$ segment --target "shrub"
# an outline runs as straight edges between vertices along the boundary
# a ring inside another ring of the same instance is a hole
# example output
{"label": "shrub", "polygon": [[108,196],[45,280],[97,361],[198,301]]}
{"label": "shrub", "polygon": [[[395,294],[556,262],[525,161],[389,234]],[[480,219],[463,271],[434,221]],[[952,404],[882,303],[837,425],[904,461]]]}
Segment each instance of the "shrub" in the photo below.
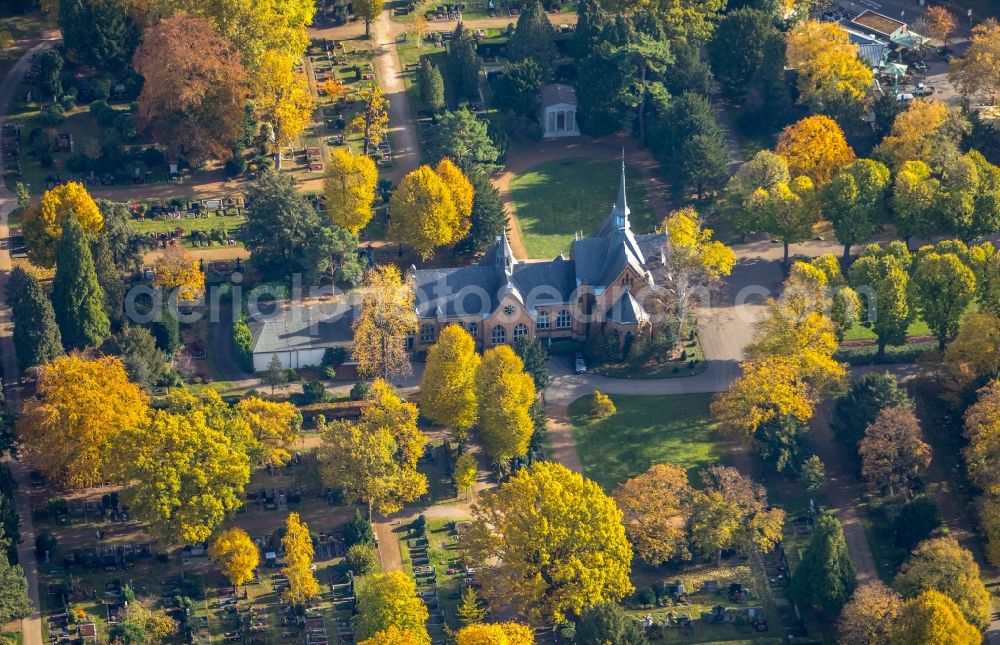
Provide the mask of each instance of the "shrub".
{"label": "shrub", "polygon": [[308,381],[303,384],[303,399],[305,404],[318,403],[326,402],[330,398],[322,382],[318,381]]}
{"label": "shrub", "polygon": [[112,84],[111,79],[106,77],[92,79],[90,82],[95,101],[105,101],[109,98]]}
{"label": "shrub", "polygon": [[36,118],[37,122],[44,127],[54,127],[62,124],[65,119],[65,112],[61,105],[54,105],[41,112]]}
{"label": "shrub", "polygon": [[419,536],[424,535],[425,533],[427,521],[425,514],[420,514],[411,524],[412,530]]}
{"label": "shrub", "polygon": [[353,401],[361,401],[370,399],[372,395],[372,383],[365,381],[358,381],[352,388],[350,392],[350,399]]}
{"label": "shrub", "polygon": [[233,324],[233,340],[238,360],[242,368],[247,371],[252,372],[254,368],[252,351],[253,339],[252,334],[249,328],[246,316],[245,315]]}
{"label": "shrub", "polygon": [[39,534],[36,538],[35,545],[37,557],[43,560],[47,551],[51,557],[58,545],[58,541],[53,535],[53,534],[46,530]]}
{"label": "shrub", "polygon": [[143,150],[140,158],[142,162],[151,167],[162,165],[166,163],[165,155],[157,148],[151,146],[144,149]]}
{"label": "shrub", "polygon": [[62,109],[67,111],[71,110],[75,107],[76,103],[76,95],[67,93],[62,96],[59,100],[59,104]]}
{"label": "shrub", "polygon": [[348,350],[344,347],[330,347],[325,349],[322,361],[322,366],[326,367],[331,366],[335,367],[343,364],[347,359],[349,355]]}
{"label": "shrub", "polygon": [[346,561],[348,565],[355,575],[362,576],[367,575],[375,570],[378,564],[378,555],[376,550],[373,545],[366,543],[358,543],[353,545],[347,550]]}
{"label": "shrub", "polygon": [[344,532],[344,539],[345,545],[348,549],[357,544],[366,544],[374,546],[375,542],[374,532],[371,523],[362,517],[359,510],[352,519],[345,525]]}
{"label": "shrub", "polygon": [[941,518],[938,508],[932,500],[925,495],[920,495],[900,507],[893,517],[893,530],[896,546],[906,551],[910,551],[930,536],[933,531],[941,525]]}
{"label": "shrub", "polygon": [[596,390],[593,395],[592,410],[592,416],[598,419],[604,419],[613,415],[617,412],[616,407],[614,403],[609,396]]}

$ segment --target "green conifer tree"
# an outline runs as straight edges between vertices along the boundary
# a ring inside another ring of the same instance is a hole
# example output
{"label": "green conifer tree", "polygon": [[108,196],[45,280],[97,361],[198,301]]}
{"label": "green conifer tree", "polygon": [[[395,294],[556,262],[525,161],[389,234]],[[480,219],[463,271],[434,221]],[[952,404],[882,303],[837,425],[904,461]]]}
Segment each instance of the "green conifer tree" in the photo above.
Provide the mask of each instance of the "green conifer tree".
{"label": "green conifer tree", "polygon": [[8,299],[13,311],[13,339],[19,367],[22,371],[30,367],[47,363],[63,353],[61,337],[51,302],[36,278],[20,267],[15,267],[12,272],[8,287]]}
{"label": "green conifer tree", "polygon": [[104,308],[105,294],[98,281],[92,255],[80,225],[74,217],[68,217],[63,227],[63,234],[58,246],[56,274],[53,283],[53,307],[65,349],[82,348],[100,345],[110,332],[110,321]]}

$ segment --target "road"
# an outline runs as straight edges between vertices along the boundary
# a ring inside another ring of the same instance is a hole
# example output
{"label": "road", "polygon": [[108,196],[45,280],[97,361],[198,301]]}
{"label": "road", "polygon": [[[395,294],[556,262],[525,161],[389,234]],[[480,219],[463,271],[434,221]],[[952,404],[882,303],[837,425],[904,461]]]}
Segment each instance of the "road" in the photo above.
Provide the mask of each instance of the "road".
{"label": "road", "polygon": [[[34,551],[35,536],[30,503],[28,470],[25,464],[8,459],[4,461],[9,465],[19,485],[19,490],[15,500],[15,506],[21,520],[21,534],[22,542],[18,547],[18,556],[29,583],[29,594],[36,610],[21,622],[24,645],[42,645],[42,636],[37,563]],[[11,311],[6,302],[7,286],[12,266],[9,245],[8,215],[18,206],[15,195],[0,184],[0,238],[4,243],[0,245],[0,358],[2,362],[7,407],[15,411],[19,402],[17,388],[11,386],[18,381],[19,376],[12,336]],[[52,41],[45,41],[32,48],[16,63],[0,85],[0,114],[6,114],[11,100],[21,80],[30,67],[32,56],[52,45]],[[3,160],[0,156],[0,176],[3,170]]]}

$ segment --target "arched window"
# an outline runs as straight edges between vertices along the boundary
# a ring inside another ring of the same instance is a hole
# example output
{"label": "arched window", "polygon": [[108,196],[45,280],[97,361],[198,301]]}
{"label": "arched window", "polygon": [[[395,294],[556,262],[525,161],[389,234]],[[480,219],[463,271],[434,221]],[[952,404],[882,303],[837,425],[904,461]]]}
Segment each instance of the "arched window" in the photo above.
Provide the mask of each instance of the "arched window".
{"label": "arched window", "polygon": [[426,344],[433,343],[435,340],[435,334],[436,330],[434,326],[429,324],[425,324],[420,326],[420,339],[421,343]]}
{"label": "arched window", "polygon": [[550,325],[549,314],[546,312],[540,312],[537,317],[536,322],[536,330],[545,330],[549,329]]}
{"label": "arched window", "polygon": [[474,338],[478,338],[478,322],[469,322],[468,325],[468,331],[470,335]]}
{"label": "arched window", "polygon": [[491,337],[493,345],[497,345],[505,343],[506,339],[506,329],[502,326],[499,325],[493,328]]}
{"label": "arched window", "polygon": [[516,326],[513,331],[513,339],[516,340],[520,338],[528,336],[528,328],[525,324],[521,323]]}
{"label": "arched window", "polygon": [[571,327],[572,318],[571,313],[567,310],[561,310],[558,315],[557,320],[557,329],[567,329]]}

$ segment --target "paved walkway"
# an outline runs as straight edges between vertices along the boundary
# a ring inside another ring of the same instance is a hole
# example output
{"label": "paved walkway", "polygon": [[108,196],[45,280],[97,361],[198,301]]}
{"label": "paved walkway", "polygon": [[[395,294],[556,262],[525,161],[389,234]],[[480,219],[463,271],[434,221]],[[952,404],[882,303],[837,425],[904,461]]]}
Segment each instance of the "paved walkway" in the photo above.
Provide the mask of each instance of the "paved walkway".
{"label": "paved walkway", "polygon": [[[9,459],[5,460],[19,484],[19,490],[15,499],[15,506],[21,520],[21,542],[18,546],[18,556],[29,583],[29,594],[35,607],[33,614],[22,621],[21,630],[24,645],[42,645],[42,636],[37,563],[34,550],[35,535],[32,519],[28,481],[28,468],[23,464]],[[11,311],[6,302],[7,289],[12,263],[8,244],[1,244],[0,249],[0,357],[2,363],[7,405],[10,410],[17,410],[18,403],[17,388],[10,386],[17,382],[19,374],[12,336]],[[52,46],[52,40],[37,45],[27,52],[14,66],[0,85],[0,114],[6,114],[11,100],[24,75],[30,67],[32,55]],[[0,240],[7,241],[9,237],[8,216],[18,206],[15,195],[0,184]],[[0,157],[0,175],[3,161]]]}

